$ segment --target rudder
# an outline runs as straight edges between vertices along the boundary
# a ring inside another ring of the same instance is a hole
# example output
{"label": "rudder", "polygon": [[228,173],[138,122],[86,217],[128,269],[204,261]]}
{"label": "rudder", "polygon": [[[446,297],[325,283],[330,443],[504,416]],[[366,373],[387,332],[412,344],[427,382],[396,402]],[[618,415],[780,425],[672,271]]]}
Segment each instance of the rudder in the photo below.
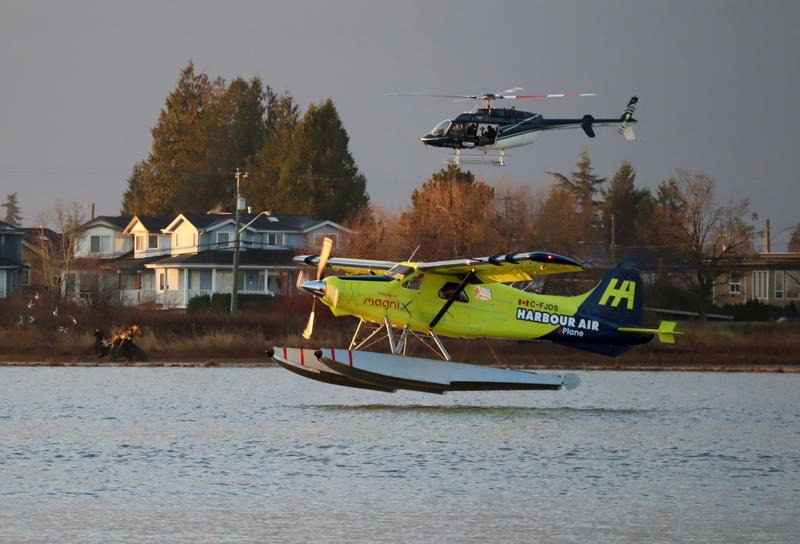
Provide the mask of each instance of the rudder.
{"label": "rudder", "polygon": [[586,299],[579,307],[579,314],[587,314],[606,322],[636,327],[640,327],[643,323],[643,291],[642,280],[638,269],[633,261],[628,260],[619,264],[607,274],[604,278],[589,294]]}

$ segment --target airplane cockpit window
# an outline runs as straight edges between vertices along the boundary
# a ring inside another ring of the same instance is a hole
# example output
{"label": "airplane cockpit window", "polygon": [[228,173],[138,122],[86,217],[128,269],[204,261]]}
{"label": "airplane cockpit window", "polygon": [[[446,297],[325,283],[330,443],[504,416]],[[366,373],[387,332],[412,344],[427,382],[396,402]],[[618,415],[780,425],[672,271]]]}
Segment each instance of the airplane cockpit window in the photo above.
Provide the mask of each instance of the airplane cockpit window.
{"label": "airplane cockpit window", "polygon": [[449,128],[451,122],[449,119],[440,122],[432,129],[431,134],[434,136],[444,136]]}
{"label": "airplane cockpit window", "polygon": [[405,265],[397,264],[386,272],[385,275],[397,279],[402,279],[414,272],[415,268]]}
{"label": "airplane cockpit window", "polygon": [[425,274],[418,274],[405,282],[403,285],[404,288],[418,291],[420,288]]}

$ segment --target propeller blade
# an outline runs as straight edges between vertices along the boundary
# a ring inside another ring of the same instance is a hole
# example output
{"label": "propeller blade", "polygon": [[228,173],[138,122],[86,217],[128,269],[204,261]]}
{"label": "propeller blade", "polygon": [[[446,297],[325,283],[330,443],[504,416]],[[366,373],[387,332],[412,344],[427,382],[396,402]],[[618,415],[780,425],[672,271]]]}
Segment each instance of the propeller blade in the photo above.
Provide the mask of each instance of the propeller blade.
{"label": "propeller blade", "polygon": [[[321,280],[322,274],[329,258],[331,253],[333,242],[331,238],[325,236],[321,249],[317,269],[316,279],[317,281]],[[302,334],[303,338],[307,340],[310,339],[313,331],[315,316],[315,311],[317,296],[315,296],[307,325]]]}
{"label": "propeller blade", "polygon": [[310,314],[308,323],[302,334],[302,337],[307,340],[310,339],[313,331],[314,320],[315,316],[315,312],[314,307],[316,303],[316,297],[312,305],[312,310]]}
{"label": "propeller blade", "polygon": [[300,288],[302,284],[306,282],[306,277],[305,272],[304,270],[300,270],[297,277],[296,286],[298,288]]}
{"label": "propeller blade", "polygon": [[331,238],[325,236],[323,243],[320,254],[319,259],[317,270],[317,274],[316,279],[320,280],[324,269],[330,256],[333,242]]}

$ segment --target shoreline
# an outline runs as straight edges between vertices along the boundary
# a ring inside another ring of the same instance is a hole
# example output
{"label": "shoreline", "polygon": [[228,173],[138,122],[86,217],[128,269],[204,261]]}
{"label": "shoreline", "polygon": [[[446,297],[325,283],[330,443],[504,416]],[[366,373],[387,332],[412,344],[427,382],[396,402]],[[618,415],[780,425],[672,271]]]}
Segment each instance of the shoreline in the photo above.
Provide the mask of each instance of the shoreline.
{"label": "shoreline", "polygon": [[[501,367],[537,371],[617,371],[640,372],[716,372],[739,373],[784,373],[793,374],[800,373],[800,365],[791,365],[769,364],[763,365],[736,363],[732,364],[716,363],[696,363],[662,364],[610,361],[605,363],[600,362],[582,363],[512,364],[506,365],[492,364],[487,366]],[[0,367],[71,367],[94,368],[104,367],[117,368],[267,368],[280,366],[268,359],[258,360],[251,358],[230,358],[210,359],[205,361],[173,360],[153,360],[144,362],[134,361],[117,361],[64,358],[38,358],[34,360],[0,360]]]}

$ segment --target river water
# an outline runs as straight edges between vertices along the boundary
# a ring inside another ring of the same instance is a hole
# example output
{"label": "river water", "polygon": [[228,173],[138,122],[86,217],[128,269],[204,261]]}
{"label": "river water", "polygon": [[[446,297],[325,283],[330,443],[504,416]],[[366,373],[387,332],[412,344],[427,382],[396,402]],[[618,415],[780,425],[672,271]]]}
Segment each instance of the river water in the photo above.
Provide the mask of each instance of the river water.
{"label": "river water", "polygon": [[410,392],[391,394],[349,389],[308,381],[279,368],[162,368],[0,367],[0,542],[139,543],[347,542],[460,543],[511,542],[610,542],[795,543],[800,541],[800,374],[583,372],[578,390],[558,392],[475,392],[438,395]]}

